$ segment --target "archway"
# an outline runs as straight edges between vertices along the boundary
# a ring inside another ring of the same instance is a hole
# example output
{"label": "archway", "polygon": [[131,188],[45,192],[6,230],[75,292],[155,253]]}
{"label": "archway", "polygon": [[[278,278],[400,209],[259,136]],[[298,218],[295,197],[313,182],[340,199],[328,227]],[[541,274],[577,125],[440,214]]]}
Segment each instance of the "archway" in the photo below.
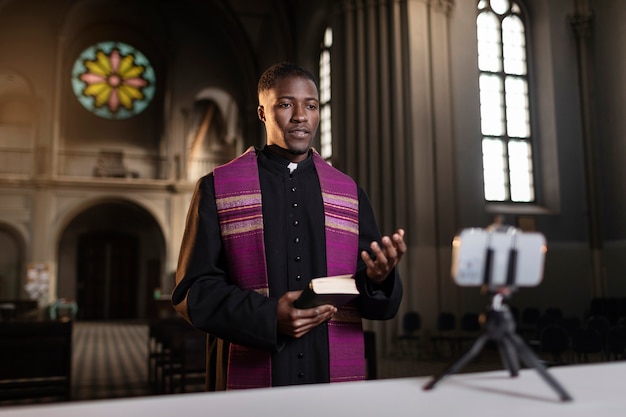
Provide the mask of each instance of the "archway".
{"label": "archway", "polygon": [[101,201],[78,214],[63,231],[59,244],[58,259],[58,297],[76,300],[79,308],[77,316],[79,320],[119,320],[147,318],[155,314],[155,304],[152,298],[155,288],[161,287],[165,248],[165,242],[161,229],[150,213],[140,206],[123,199],[112,199]]}
{"label": "archway", "polygon": [[20,236],[7,226],[0,224],[0,248],[3,248],[0,252],[0,300],[15,300],[20,299],[23,293],[23,283],[22,279],[24,270],[24,243]]}
{"label": "archway", "polygon": [[208,88],[201,91],[196,97],[188,121],[186,145],[187,165],[186,179],[195,180],[212,171],[215,167],[227,162],[242,152],[240,130],[239,112],[237,104],[229,94],[219,89],[213,88]]}

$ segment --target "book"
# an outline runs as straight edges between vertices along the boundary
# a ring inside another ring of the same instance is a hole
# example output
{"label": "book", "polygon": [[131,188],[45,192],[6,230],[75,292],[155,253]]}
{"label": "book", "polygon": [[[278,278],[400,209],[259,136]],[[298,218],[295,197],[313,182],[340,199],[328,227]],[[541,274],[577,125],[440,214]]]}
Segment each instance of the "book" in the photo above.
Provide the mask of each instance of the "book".
{"label": "book", "polygon": [[324,304],[331,304],[337,307],[341,306],[356,298],[359,294],[355,281],[352,275],[337,275],[339,276],[322,277],[312,279],[309,284],[303,291],[299,298],[294,302],[294,306],[301,309],[310,308]]}

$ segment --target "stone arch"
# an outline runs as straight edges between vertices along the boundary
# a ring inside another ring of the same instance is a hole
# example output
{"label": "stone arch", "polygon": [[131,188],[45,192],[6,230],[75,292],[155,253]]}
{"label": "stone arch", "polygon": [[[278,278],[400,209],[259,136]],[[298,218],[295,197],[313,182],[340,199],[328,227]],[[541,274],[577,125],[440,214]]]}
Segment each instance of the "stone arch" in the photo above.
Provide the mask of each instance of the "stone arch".
{"label": "stone arch", "polygon": [[0,300],[5,299],[19,299],[24,297],[25,258],[26,242],[25,237],[16,229],[11,225],[6,223],[0,222],[0,247],[3,249],[0,252]]}
{"label": "stone arch", "polygon": [[77,206],[66,216],[62,227],[58,228],[57,253],[57,297],[76,300],[79,308],[78,319],[133,319],[150,317],[156,313],[153,295],[155,290],[163,285],[166,256],[166,239],[159,221],[145,206],[125,197],[113,196],[95,198]]}
{"label": "stone arch", "polygon": [[242,142],[240,125],[239,110],[235,100],[227,93],[220,89],[214,88],[207,88],[200,91],[195,98],[189,120],[187,136],[187,179],[194,180],[213,170],[217,166],[229,161],[242,151]]}
{"label": "stone arch", "polygon": [[34,124],[36,117],[33,111],[34,105],[33,89],[28,80],[18,72],[6,67],[0,67],[0,125],[14,125],[21,126]]}

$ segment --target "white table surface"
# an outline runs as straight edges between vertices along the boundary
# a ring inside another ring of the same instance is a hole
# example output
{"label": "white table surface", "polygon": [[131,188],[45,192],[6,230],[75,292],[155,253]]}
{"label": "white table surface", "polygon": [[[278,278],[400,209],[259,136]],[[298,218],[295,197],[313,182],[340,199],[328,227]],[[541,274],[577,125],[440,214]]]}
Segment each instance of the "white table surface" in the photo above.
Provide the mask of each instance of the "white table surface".
{"label": "white table surface", "polygon": [[550,368],[550,372],[573,398],[572,402],[562,402],[557,394],[534,369],[523,369],[518,377],[512,379],[506,370],[480,373],[450,375],[440,380],[432,391],[425,391],[421,388],[430,378],[408,378],[237,391],[213,393],[196,393],[109,400],[102,400],[0,408],[0,417],[100,417],[145,416],[153,417],[214,416],[331,417],[356,416],[360,417],[423,416],[538,417],[580,416],[589,417],[626,416],[626,361],[586,365],[574,365]]}

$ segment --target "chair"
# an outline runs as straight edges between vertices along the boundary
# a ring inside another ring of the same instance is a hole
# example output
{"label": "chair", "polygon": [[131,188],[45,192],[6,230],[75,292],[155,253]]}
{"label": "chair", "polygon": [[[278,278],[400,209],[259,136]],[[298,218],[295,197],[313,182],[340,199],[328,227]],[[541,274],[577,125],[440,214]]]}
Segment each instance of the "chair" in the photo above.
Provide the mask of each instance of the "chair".
{"label": "chair", "polygon": [[205,391],[206,365],[206,333],[189,326],[187,329],[180,329],[168,335],[164,343],[168,353],[160,365],[159,393],[173,393],[178,391],[183,392],[191,385],[203,385],[202,391]]}
{"label": "chair", "polygon": [[400,347],[400,351],[403,356],[406,351],[411,352],[413,351],[412,347],[415,347],[415,351],[419,356],[419,343],[421,338],[419,332],[422,326],[421,317],[419,313],[415,311],[407,311],[402,318],[402,333],[397,338]]}
{"label": "chair", "polygon": [[206,334],[200,331],[187,331],[175,335],[172,348],[172,362],[165,372],[165,378],[168,380],[163,384],[167,392],[172,393],[176,392],[205,391],[206,383],[206,345],[207,339]]}
{"label": "chair", "polygon": [[561,309],[557,307],[549,307],[544,311],[544,315],[552,317],[558,320],[559,322],[563,317],[563,313]]}
{"label": "chair", "polygon": [[569,361],[564,361],[562,355],[570,350],[570,337],[568,331],[560,325],[556,324],[545,326],[540,335],[539,342],[539,351],[551,354],[552,361],[545,364],[548,365],[559,365]]}
{"label": "chair", "polygon": [[572,336],[572,349],[575,353],[579,362],[589,362],[591,354],[598,354],[602,356],[604,352],[603,345],[603,339],[599,331],[592,327],[584,327],[575,331]]}
{"label": "chair", "polygon": [[588,318],[586,322],[586,326],[597,330],[601,337],[602,343],[602,348],[604,353],[606,354],[606,339],[608,331],[611,326],[610,320],[606,316],[602,315],[593,315]]}
{"label": "chair", "polygon": [[555,314],[551,313],[546,310],[538,319],[536,325],[537,336],[539,337],[544,329],[547,327],[559,324],[562,317]]}
{"label": "chair", "polygon": [[173,366],[172,347],[172,342],[174,335],[182,332],[194,330],[184,319],[177,317],[176,318],[158,319],[151,321],[149,325],[147,366],[148,370],[148,381],[154,393],[158,393],[162,392],[165,386],[165,379],[166,370]]}
{"label": "chair", "polygon": [[607,332],[606,341],[606,351],[608,359],[622,360],[626,359],[626,325],[617,325],[609,328]]}
{"label": "chair", "polygon": [[449,312],[442,312],[438,314],[436,326],[437,334],[431,338],[433,345],[433,353],[435,357],[441,357],[441,351],[442,353],[441,345],[446,341],[452,356],[456,351],[455,347],[457,335],[454,334],[456,330],[456,318],[454,314]]}
{"label": "chair", "polygon": [[473,342],[478,337],[480,332],[482,328],[480,321],[480,314],[471,312],[465,312],[461,317],[459,325],[460,329],[460,333],[456,341],[459,349],[462,349],[464,344],[468,342]]}
{"label": "chair", "polygon": [[561,319],[560,324],[568,333],[570,336],[577,330],[581,328],[582,324],[581,320],[577,317],[570,317],[566,316]]}
{"label": "chair", "polygon": [[537,336],[537,327],[541,314],[540,310],[535,307],[527,307],[522,310],[518,331],[522,337],[528,341],[532,339]]}

